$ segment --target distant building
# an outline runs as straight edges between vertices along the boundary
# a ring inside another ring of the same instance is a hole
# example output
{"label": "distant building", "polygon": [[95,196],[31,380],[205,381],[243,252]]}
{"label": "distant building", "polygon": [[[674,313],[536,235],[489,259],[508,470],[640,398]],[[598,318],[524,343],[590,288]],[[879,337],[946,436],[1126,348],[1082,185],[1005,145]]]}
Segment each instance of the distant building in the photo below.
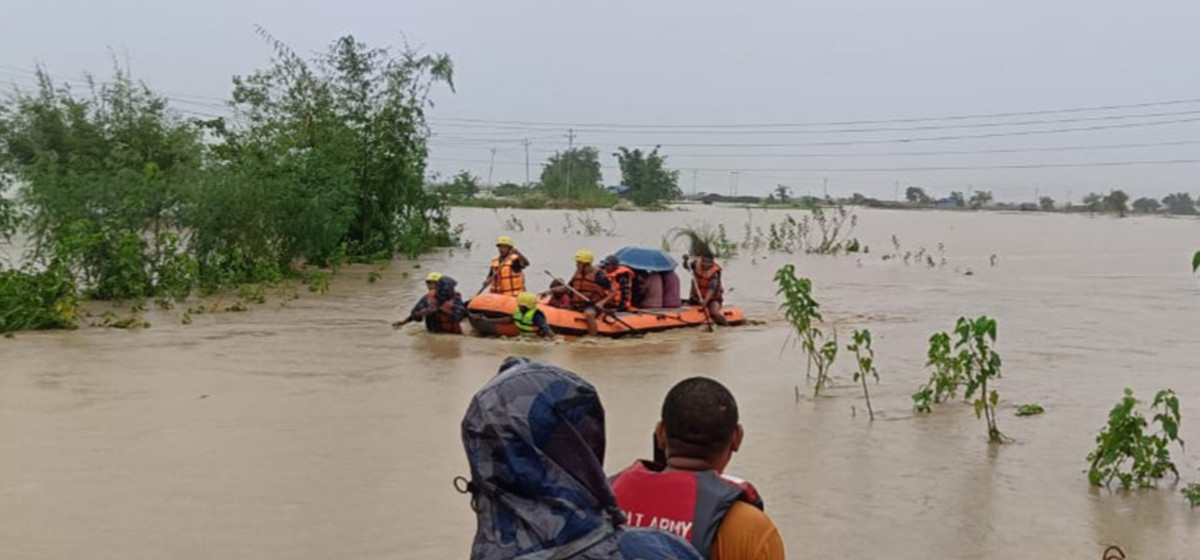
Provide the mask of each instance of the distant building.
{"label": "distant building", "polygon": [[630,187],[623,185],[613,185],[606,187],[608,191],[620,197],[623,197],[629,193]]}
{"label": "distant building", "polygon": [[948,197],[937,200],[936,205],[937,209],[956,209],[960,207],[957,199]]}

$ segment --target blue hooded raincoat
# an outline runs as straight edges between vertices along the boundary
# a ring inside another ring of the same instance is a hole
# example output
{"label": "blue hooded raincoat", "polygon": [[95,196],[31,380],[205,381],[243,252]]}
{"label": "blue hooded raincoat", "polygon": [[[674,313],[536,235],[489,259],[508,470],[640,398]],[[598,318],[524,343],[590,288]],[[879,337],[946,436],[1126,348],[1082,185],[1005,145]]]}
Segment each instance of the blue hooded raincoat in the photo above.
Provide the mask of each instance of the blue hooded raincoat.
{"label": "blue hooded raincoat", "polygon": [[658,531],[626,528],[603,470],[605,446],[604,410],[594,387],[570,371],[518,358],[507,358],[497,375],[473,397],[462,423],[462,437],[472,476],[467,486],[478,520],[471,556],[475,560],[527,559],[630,560],[700,560],[700,556],[685,541]]}

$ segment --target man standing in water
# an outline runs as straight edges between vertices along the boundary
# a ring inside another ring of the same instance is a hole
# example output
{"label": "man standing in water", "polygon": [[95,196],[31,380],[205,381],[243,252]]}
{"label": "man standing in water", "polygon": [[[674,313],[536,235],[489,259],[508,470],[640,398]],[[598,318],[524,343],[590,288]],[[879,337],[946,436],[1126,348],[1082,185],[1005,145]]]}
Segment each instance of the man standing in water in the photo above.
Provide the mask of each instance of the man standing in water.
{"label": "man standing in water", "polygon": [[498,257],[492,260],[489,273],[481,289],[490,287],[490,293],[515,296],[525,291],[525,280],[523,270],[530,265],[530,261],[519,251],[514,246],[514,242],[511,237],[503,236],[497,239]]}
{"label": "man standing in water", "polygon": [[680,382],[671,389],[664,400],[661,420],[655,428],[655,442],[665,450],[666,465],[641,460],[614,477],[612,484],[618,504],[634,527],[653,527],[675,533],[687,539],[709,560],[781,560],[785,557],[782,540],[776,527],[763,511],[762,502],[752,484],[721,474],[743,441],[744,431],[738,420],[737,404],[731,393],[716,380],[694,376]]}
{"label": "man standing in water", "polygon": [[[432,273],[427,278],[427,287],[432,284],[431,291],[415,305],[408,318],[402,321],[393,323],[392,327],[398,329],[410,322],[421,320],[425,322],[426,329],[430,332],[452,334],[462,334],[461,321],[466,317],[467,311],[460,294],[455,290],[457,283],[453,278]],[[437,280],[429,280],[436,275]]]}
{"label": "man standing in water", "polygon": [[693,275],[693,282],[690,300],[695,304],[703,307],[709,319],[720,325],[726,325],[727,321],[721,311],[723,303],[723,286],[721,274],[722,269],[715,261],[711,252],[702,252],[696,259],[689,262],[688,256],[684,255],[684,268],[691,270]]}

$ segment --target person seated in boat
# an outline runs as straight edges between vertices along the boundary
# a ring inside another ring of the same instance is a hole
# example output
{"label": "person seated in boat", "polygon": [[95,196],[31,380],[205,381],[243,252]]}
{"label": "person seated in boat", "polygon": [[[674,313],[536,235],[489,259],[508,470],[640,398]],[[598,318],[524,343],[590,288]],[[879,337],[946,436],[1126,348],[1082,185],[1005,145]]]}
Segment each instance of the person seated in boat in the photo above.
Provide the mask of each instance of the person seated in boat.
{"label": "person seated in boat", "polygon": [[664,527],[690,541],[705,558],[712,560],[780,560],[784,558],[784,548],[778,529],[764,511],[762,501],[752,484],[723,474],[734,453],[740,449],[744,436],[734,396],[721,384],[711,378],[693,377],[677,383],[668,393],[662,405],[661,419],[655,429],[655,443],[665,451],[665,463],[638,461],[612,478],[612,486],[619,506],[633,527],[648,526]]}
{"label": "person seated in boat", "polygon": [[552,338],[556,335],[549,324],[544,312],[537,308],[538,299],[534,293],[524,292],[517,296],[517,308],[512,316],[480,319],[484,322],[495,324],[514,324],[522,337],[531,337],[535,335],[547,338]]}
{"label": "person seated in boat", "polygon": [[519,251],[515,248],[513,238],[505,236],[498,238],[496,245],[498,252],[498,256],[492,260],[487,278],[485,280],[481,289],[488,288],[490,293],[515,296],[525,291],[524,269],[528,268],[530,261]]}
{"label": "person seated in boat", "polygon": [[[408,319],[393,324],[393,328],[400,328],[412,321],[423,320],[429,332],[449,334],[462,334],[461,321],[467,316],[467,310],[460,293],[456,291],[457,281],[450,277],[439,275],[431,294],[427,294],[414,308]],[[430,282],[429,278],[435,276],[431,273],[427,278],[427,287]]]}
{"label": "person seated in boat", "polygon": [[505,358],[498,373],[472,397],[461,423],[461,437],[469,467],[469,478],[455,478],[455,488],[471,497],[469,506],[477,518],[469,558],[481,560],[529,558],[588,560],[701,560],[695,550],[680,538],[657,530],[627,528],[603,469],[606,442],[604,409],[596,388],[570,371],[516,357]]}
{"label": "person seated in boat", "polygon": [[613,295],[612,285],[605,273],[594,266],[594,255],[591,250],[581,249],[575,253],[576,270],[568,285],[559,284],[551,288],[552,297],[569,294],[570,298],[569,308],[583,313],[586,318],[589,336],[597,335],[597,317],[601,315],[606,305]]}
{"label": "person seated in boat", "polygon": [[630,269],[620,264],[619,259],[614,255],[608,255],[603,262],[603,269],[610,282],[613,292],[612,297],[609,301],[608,307],[618,311],[626,311],[632,303],[632,284],[635,273]]}
{"label": "person seated in boat", "polygon": [[684,255],[684,268],[692,271],[693,281],[689,303],[701,306],[712,321],[720,325],[726,325],[727,321],[721,311],[723,303],[723,285],[721,273],[722,269],[715,261],[712,254],[708,252],[702,252],[693,260],[689,260],[688,255]]}

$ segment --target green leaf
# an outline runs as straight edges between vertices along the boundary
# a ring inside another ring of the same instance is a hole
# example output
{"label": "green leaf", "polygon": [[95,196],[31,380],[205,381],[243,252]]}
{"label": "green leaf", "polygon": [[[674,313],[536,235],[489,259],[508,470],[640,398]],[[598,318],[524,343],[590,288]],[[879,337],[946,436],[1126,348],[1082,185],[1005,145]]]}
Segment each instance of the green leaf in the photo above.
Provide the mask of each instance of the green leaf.
{"label": "green leaf", "polygon": [[983,398],[979,398],[974,401],[974,408],[977,419],[980,418],[984,410],[984,406],[985,406]]}
{"label": "green leaf", "polygon": [[1200,251],[1197,251],[1194,255],[1192,261],[1192,265],[1193,273],[1197,272],[1200,268]]}

